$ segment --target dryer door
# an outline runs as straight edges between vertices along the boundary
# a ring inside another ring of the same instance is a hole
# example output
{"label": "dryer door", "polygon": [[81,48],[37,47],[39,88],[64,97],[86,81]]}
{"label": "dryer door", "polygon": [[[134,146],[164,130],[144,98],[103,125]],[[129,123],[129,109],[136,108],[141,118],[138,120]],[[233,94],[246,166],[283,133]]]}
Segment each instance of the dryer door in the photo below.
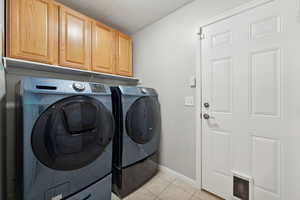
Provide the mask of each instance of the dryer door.
{"label": "dryer door", "polygon": [[150,96],[146,96],[138,99],[132,104],[127,113],[126,118],[126,130],[129,137],[135,142],[139,144],[145,144],[151,141],[155,135],[160,134],[161,128],[161,122],[160,105],[158,101],[157,97]]}
{"label": "dryer door", "polygon": [[114,122],[111,112],[100,102],[93,98],[85,96],[74,96],[62,100],[52,105],[44,112],[41,115],[36,122],[32,132],[32,137],[31,139],[33,151],[38,160],[49,168],[59,170],[72,170],[79,169],[86,166],[96,160],[103,152],[112,139],[114,131]]}

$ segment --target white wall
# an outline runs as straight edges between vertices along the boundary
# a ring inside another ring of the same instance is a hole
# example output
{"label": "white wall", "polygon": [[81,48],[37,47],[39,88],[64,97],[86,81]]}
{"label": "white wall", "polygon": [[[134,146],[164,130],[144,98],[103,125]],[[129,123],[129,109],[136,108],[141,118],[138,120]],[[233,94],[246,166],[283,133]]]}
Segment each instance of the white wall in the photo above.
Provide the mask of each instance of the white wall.
{"label": "white wall", "polygon": [[196,179],[196,170],[195,111],[195,107],[184,107],[184,96],[195,96],[195,89],[188,87],[188,81],[190,76],[195,75],[197,34],[197,29],[200,22],[212,16],[217,15],[226,10],[237,6],[251,0],[196,0],[166,17],[140,31],[133,35],[134,43],[134,63],[135,75],[141,79],[143,85],[156,88],[160,96],[160,100],[162,107],[162,119],[163,127],[161,151],[161,164],[182,174],[193,179]]}

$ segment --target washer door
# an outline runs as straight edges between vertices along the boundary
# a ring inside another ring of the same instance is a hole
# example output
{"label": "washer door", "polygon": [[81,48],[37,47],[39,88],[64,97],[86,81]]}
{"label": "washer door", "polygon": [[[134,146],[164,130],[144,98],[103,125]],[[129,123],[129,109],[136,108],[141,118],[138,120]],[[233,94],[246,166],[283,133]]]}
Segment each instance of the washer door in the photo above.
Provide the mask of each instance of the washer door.
{"label": "washer door", "polygon": [[59,101],[52,105],[39,117],[34,126],[31,139],[33,151],[38,160],[49,168],[59,170],[75,170],[86,166],[96,160],[103,152],[112,139],[114,131],[114,122],[111,112],[100,102],[93,98],[85,96],[74,96]]}
{"label": "washer door", "polygon": [[127,113],[126,118],[126,130],[129,137],[135,142],[139,144],[145,144],[152,140],[152,139],[156,134],[160,134],[161,128],[161,120],[160,105],[158,101],[157,97],[148,96],[150,97],[144,97],[140,98],[133,103]]}

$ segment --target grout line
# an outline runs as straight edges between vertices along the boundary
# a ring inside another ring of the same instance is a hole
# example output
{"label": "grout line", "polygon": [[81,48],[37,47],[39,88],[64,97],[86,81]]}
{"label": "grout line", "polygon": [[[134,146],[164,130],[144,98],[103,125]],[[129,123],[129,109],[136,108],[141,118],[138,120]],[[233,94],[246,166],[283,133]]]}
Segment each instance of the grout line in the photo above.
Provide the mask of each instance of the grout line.
{"label": "grout line", "polygon": [[156,177],[153,178],[155,179],[159,179],[157,178],[164,180],[162,181],[168,182],[168,183],[164,189],[160,192],[157,194],[155,194],[149,190],[147,189],[149,188],[145,187],[146,190],[153,194],[157,197],[158,200],[160,196],[164,191],[166,191],[167,188],[172,184],[173,184],[176,179],[175,179],[172,181],[168,181],[164,179],[159,177],[159,176]]}
{"label": "grout line", "polygon": [[[190,198],[187,200],[192,200],[193,197],[196,197],[196,192],[198,191],[194,191],[194,192]],[[201,200],[200,198],[199,200]],[[197,197],[197,199],[198,199],[198,198]]]}
{"label": "grout line", "polygon": [[[162,190],[158,195],[158,199],[162,193],[163,195],[163,191],[164,192],[172,185],[174,185],[174,183],[177,179],[175,177],[175,179],[169,182],[169,183],[164,190]],[[167,180],[167,182],[168,182],[168,181]]]}
{"label": "grout line", "polygon": [[[176,185],[175,182],[178,181],[183,181],[179,178],[175,177],[171,175],[170,176],[171,178],[175,178],[174,179],[162,178],[163,176],[158,175],[154,177],[150,180],[158,179],[162,180],[168,184],[165,184],[165,187],[161,192],[157,193],[157,194],[149,190],[145,185],[140,188],[139,190],[143,189],[153,195],[153,200],[163,200],[165,199],[161,198],[162,194],[169,188],[173,185],[178,187],[179,188],[184,192],[188,193],[191,195],[190,197],[186,199],[181,199],[184,200],[191,200],[194,198],[198,200],[203,200],[203,198],[201,196],[200,198],[196,195],[198,191],[202,191],[192,186],[191,187],[191,188],[195,188],[195,190],[191,192],[189,192],[182,187]],[[184,180],[183,182],[185,183]],[[128,200],[130,199],[125,199]],[[209,199],[204,199],[207,200]],[[167,172],[166,174],[168,174]]]}
{"label": "grout line", "polygon": [[[166,185],[165,189],[164,189],[160,192],[158,194],[154,194],[155,196],[159,198],[160,195],[173,183],[171,182],[170,182]],[[146,188],[145,189],[153,194],[151,191]]]}
{"label": "grout line", "polygon": [[190,198],[188,199],[190,200],[195,196],[197,191],[195,190],[192,194]]}

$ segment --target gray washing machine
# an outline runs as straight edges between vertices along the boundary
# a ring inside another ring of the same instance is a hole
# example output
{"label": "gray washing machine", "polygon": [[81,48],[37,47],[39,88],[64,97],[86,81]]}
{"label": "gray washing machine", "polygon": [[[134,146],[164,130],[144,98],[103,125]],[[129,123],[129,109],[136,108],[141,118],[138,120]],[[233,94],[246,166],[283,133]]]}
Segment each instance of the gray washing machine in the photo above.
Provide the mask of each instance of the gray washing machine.
{"label": "gray washing machine", "polygon": [[111,93],[109,87],[101,84],[63,80],[32,78],[25,78],[19,85],[17,90],[18,98],[18,118],[19,126],[18,135],[18,178],[17,182],[19,191],[19,199],[26,200],[111,200],[111,195],[112,147],[112,142],[114,131],[114,121],[112,113]]}
{"label": "gray washing machine", "polygon": [[116,124],[113,149],[113,192],[122,198],[139,188],[155,175],[158,170],[158,155],[161,133],[161,118],[160,105],[157,92],[151,88],[119,86],[120,87],[112,87],[113,110]]}

